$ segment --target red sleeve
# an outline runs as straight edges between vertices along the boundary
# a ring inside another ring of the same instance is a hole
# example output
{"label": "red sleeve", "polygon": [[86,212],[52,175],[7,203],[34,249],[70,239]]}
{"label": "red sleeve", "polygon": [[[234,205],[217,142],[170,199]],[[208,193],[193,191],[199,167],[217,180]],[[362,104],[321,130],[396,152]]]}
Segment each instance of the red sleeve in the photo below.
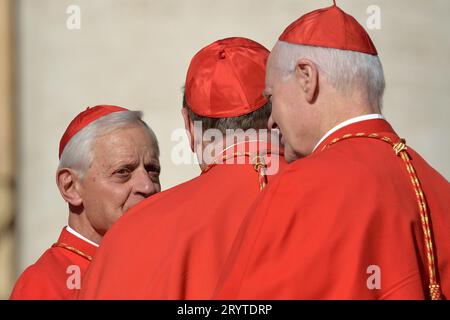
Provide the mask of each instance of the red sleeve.
{"label": "red sleeve", "polygon": [[56,299],[60,298],[59,295],[58,290],[56,290],[53,281],[49,278],[47,274],[43,273],[37,268],[33,265],[26,269],[19,278],[16,283],[10,297],[11,300],[33,300],[52,299]]}

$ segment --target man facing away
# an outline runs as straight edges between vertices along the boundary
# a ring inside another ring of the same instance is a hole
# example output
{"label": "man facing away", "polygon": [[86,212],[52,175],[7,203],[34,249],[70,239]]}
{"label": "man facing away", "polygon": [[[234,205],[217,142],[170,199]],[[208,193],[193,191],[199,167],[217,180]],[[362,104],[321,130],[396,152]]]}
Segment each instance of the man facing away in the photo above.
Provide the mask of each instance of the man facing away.
{"label": "man facing away", "polygon": [[204,299],[211,296],[221,269],[230,249],[238,227],[250,205],[272,177],[284,164],[276,146],[277,142],[268,140],[267,123],[271,110],[270,104],[263,95],[265,67],[269,52],[261,45],[246,38],[229,38],[214,42],[197,53],[192,60],[187,74],[182,112],[192,151],[196,153],[202,172],[200,176],[144,201],[134,208],[109,232],[88,271],[79,297],[83,299]]}
{"label": "man facing away", "polygon": [[280,37],[269,57],[265,93],[272,101],[271,124],[279,126],[285,145],[285,157],[290,164],[261,195],[246,217],[223,273],[214,298],[224,299],[440,299],[450,294],[450,187],[448,181],[436,171],[398,136],[381,114],[382,98],[385,84],[382,66],[370,37],[355,19],[335,5],[306,14],[290,25]]}

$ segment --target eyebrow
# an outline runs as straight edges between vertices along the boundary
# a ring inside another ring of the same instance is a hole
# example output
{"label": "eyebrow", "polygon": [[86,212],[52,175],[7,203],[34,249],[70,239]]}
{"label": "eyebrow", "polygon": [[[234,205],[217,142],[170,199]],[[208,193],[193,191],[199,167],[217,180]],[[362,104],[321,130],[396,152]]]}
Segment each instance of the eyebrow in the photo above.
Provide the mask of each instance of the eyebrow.
{"label": "eyebrow", "polygon": [[152,156],[148,159],[144,159],[144,165],[147,165],[152,164],[156,166],[160,167],[160,163],[159,158],[160,157]]}
{"label": "eyebrow", "polygon": [[135,167],[139,165],[139,161],[134,159],[122,159],[115,162],[113,162],[112,166],[111,164],[111,168],[125,167],[128,166]]}

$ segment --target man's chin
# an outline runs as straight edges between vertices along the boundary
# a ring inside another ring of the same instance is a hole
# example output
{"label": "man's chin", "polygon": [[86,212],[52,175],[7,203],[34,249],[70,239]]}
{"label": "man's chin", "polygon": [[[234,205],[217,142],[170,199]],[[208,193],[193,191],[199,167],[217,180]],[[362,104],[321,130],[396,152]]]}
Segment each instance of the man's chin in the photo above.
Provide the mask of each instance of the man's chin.
{"label": "man's chin", "polygon": [[297,160],[298,158],[288,155],[285,153],[285,159],[287,163],[291,163]]}
{"label": "man's chin", "polygon": [[287,163],[291,163],[295,161],[301,157],[288,145],[285,145],[284,156],[285,159]]}

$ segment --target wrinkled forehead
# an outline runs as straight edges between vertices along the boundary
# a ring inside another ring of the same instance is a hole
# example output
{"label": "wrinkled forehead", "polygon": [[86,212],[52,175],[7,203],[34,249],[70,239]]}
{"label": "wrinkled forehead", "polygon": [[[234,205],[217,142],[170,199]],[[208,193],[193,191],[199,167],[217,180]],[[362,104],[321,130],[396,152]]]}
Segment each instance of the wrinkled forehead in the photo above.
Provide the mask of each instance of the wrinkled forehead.
{"label": "wrinkled forehead", "polygon": [[137,154],[141,154],[147,157],[153,157],[157,158],[159,156],[158,145],[156,139],[150,130],[144,124],[137,124],[133,125],[130,125],[113,130],[102,134],[97,137],[93,146],[93,149],[95,156],[102,156],[107,159],[115,159],[123,157],[129,157],[134,156]]}

